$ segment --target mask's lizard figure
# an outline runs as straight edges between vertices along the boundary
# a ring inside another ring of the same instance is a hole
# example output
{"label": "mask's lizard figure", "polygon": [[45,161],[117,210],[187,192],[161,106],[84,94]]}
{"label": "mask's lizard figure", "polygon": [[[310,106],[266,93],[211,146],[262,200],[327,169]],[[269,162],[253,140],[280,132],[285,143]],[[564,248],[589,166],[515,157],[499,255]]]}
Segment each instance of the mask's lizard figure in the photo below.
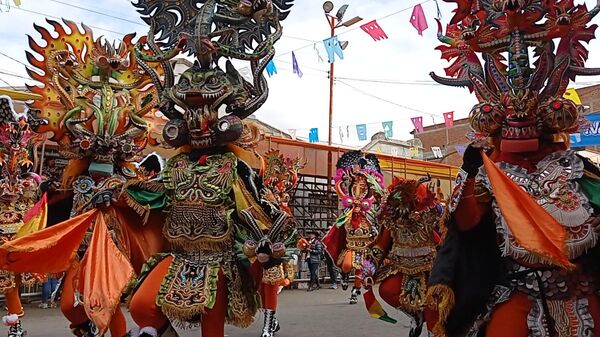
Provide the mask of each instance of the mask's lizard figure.
{"label": "mask's lizard figure", "polygon": [[351,292],[350,304],[357,303],[362,284],[361,277],[362,261],[367,250],[378,234],[378,228],[376,217],[378,203],[383,193],[383,176],[376,156],[372,154],[364,154],[359,151],[352,151],[343,154],[337,164],[337,174],[334,179],[337,193],[344,208],[343,214],[339,217],[336,223],[324,237],[323,241],[327,251],[342,270],[342,288],[347,290],[349,274],[353,271],[355,276],[354,285]]}
{"label": "mask's lizard figure", "polygon": [[[438,306],[441,319],[434,331],[436,335],[464,336],[528,336],[535,337],[600,336],[600,316],[598,294],[600,275],[596,266],[598,250],[599,170],[568,148],[568,134],[582,128],[581,107],[563,97],[568,84],[579,75],[598,75],[600,70],[584,68],[589,54],[584,44],[592,41],[597,26],[589,23],[600,10],[600,3],[590,10],[584,5],[575,5],[573,0],[542,1],[538,0],[453,0],[460,5],[448,29],[450,39],[441,35],[443,57],[465,66],[447,68],[448,79],[433,75],[435,80],[443,84],[472,88],[480,102],[471,109],[470,123],[478,139],[465,150],[463,169],[457,179],[457,187],[450,204],[451,215],[448,233],[433,268],[429,290],[430,299]],[[465,23],[476,18],[481,26],[470,37],[471,43],[458,43],[457,33],[465,29]]]}
{"label": "mask's lizard figure", "polygon": [[[260,231],[269,232],[279,212],[276,207],[261,196],[262,181],[233,151],[233,146],[247,147],[252,132],[242,121],[264,103],[268,95],[267,82],[262,72],[275,53],[273,45],[281,36],[281,20],[285,19],[293,2],[289,0],[184,0],[139,0],[133,3],[150,27],[147,43],[138,43],[135,48],[135,58],[151,76],[160,93],[159,109],[169,120],[164,127],[163,138],[166,143],[181,150],[179,154],[169,159],[161,175],[161,183],[132,185],[128,192],[130,203],[138,202],[141,207],[164,208],[164,236],[172,245],[172,252],[149,262],[147,271],[134,286],[130,304],[132,317],[141,328],[139,336],[157,336],[170,322],[184,328],[200,324],[203,337],[223,337],[226,322],[243,327],[250,325],[257,308],[256,287],[252,282],[251,272],[241,262],[244,234],[236,236],[241,224],[251,222],[241,211],[249,209]],[[195,58],[194,65],[183,73],[176,83],[170,60],[183,52]],[[253,83],[244,80],[229,59],[250,63],[253,73]],[[274,315],[267,315],[264,331],[271,337]],[[164,76],[154,73],[151,65],[161,65],[165,70]],[[150,200],[163,202],[147,203],[150,195],[156,196]]]}
{"label": "mask's lizard figure", "polygon": [[[16,114],[11,98],[7,96],[0,96],[0,243],[5,243],[39,230],[46,226],[45,196],[41,198],[41,177],[33,171],[38,159],[32,156],[31,152],[36,150],[37,146],[43,142],[43,138],[32,130],[43,124],[43,120],[37,120],[30,116],[21,116]],[[5,270],[0,270],[0,292],[5,295],[8,315],[3,318],[4,323],[9,327],[8,337],[21,337],[25,335],[19,318],[24,314],[20,299],[19,290],[20,285],[37,282],[36,276],[29,273],[15,273]]]}

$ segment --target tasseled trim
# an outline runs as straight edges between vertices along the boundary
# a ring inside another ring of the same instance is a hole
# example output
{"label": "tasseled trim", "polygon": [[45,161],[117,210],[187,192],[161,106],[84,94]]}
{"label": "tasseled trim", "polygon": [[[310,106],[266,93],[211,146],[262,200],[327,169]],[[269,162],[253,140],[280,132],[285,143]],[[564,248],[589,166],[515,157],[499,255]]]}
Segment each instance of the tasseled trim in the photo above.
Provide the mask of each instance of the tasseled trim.
{"label": "tasseled trim", "polygon": [[438,320],[431,331],[435,337],[448,337],[445,329],[445,325],[451,311],[454,307],[455,303],[455,298],[453,290],[449,286],[441,284],[435,284],[437,285],[430,286],[427,292],[425,303],[432,309],[438,311]]}
{"label": "tasseled trim", "polygon": [[163,183],[156,181],[148,181],[135,179],[131,179],[133,180],[129,180],[124,186],[123,189],[126,189],[132,187],[139,187],[145,190],[147,190],[151,192],[165,192],[165,188]]}
{"label": "tasseled trim", "polygon": [[134,210],[143,220],[142,224],[146,224],[148,220],[150,213],[151,209],[149,205],[142,205],[129,195],[130,194],[125,193],[124,195],[125,195],[124,199],[127,206]]}
{"label": "tasseled trim", "polygon": [[195,240],[185,237],[173,238],[168,235],[166,227],[165,228],[164,233],[167,239],[173,248],[179,248],[185,251],[193,251],[197,250],[212,251],[227,251],[232,249],[233,241],[233,230],[234,226],[230,224],[226,233],[219,237],[208,237],[204,236]]}

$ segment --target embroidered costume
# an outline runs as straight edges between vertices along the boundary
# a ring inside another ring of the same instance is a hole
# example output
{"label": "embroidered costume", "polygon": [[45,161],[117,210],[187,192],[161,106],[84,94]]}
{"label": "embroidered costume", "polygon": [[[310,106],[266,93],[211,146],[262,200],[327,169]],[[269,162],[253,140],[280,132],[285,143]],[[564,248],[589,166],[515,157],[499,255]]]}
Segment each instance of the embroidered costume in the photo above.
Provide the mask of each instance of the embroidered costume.
{"label": "embroidered costume", "polygon": [[[42,197],[40,189],[41,177],[34,172],[35,162],[30,153],[34,145],[41,143],[41,137],[31,130],[44,122],[31,116],[20,116],[15,112],[11,98],[7,96],[0,96],[0,239],[2,244],[44,228],[46,224],[46,195]],[[0,290],[5,296],[8,313],[3,319],[4,324],[9,326],[8,337],[20,337],[25,335],[19,318],[24,314],[20,299],[19,290],[20,285],[34,283],[39,281],[39,276],[29,273],[16,273],[6,270],[0,270]]]}
{"label": "embroidered costume", "polygon": [[[450,206],[449,230],[435,263],[430,281],[429,298],[439,311],[441,320],[433,332],[439,336],[500,336],[549,337],[600,336],[600,303],[598,297],[598,230],[600,170],[568,148],[568,133],[582,129],[580,107],[563,97],[567,85],[578,75],[597,75],[600,70],[584,68],[588,53],[583,43],[593,39],[596,26],[588,24],[600,10],[600,4],[588,11],[585,5],[576,5],[571,1],[499,1],[492,5],[484,0],[458,1],[459,7],[445,35],[439,34],[439,39],[450,46],[440,46],[443,58],[457,62],[446,70],[454,79],[433,76],[439,83],[470,87],[481,101],[471,111],[470,124],[480,138],[465,150],[464,162]],[[484,62],[482,66],[476,53],[481,53]],[[508,60],[501,55],[508,51]]]}
{"label": "embroidered costume", "polygon": [[[441,216],[442,207],[437,201],[431,186],[426,186],[425,182],[430,181],[429,177],[418,180],[410,180],[394,177],[383,198],[378,216],[378,221],[381,226],[380,231],[375,243],[371,249],[371,254],[373,262],[377,268],[373,275],[368,272],[363,272],[363,278],[372,277],[374,283],[379,283],[379,294],[388,304],[410,316],[413,322],[409,336],[420,336],[424,318],[428,321],[435,321],[436,317],[426,311],[425,298],[427,287],[427,281],[436,255],[439,241],[438,226]],[[371,304],[365,301],[369,310]]]}
{"label": "embroidered costume", "polygon": [[343,154],[337,164],[337,174],[334,179],[337,193],[344,207],[344,211],[335,224],[324,237],[323,242],[327,250],[342,271],[342,288],[347,290],[349,274],[354,271],[355,278],[349,304],[356,304],[362,287],[361,278],[362,261],[369,246],[375,239],[378,233],[378,226],[376,220],[377,204],[383,193],[383,176],[376,156],[372,154],[364,154],[358,151],[352,151]]}
{"label": "embroidered costume", "polygon": [[[31,77],[43,85],[29,88],[44,98],[32,103],[29,108],[41,111],[40,115],[49,121],[38,130],[58,144],[60,155],[70,161],[62,174],[62,190],[72,191],[70,220],[15,242],[12,246],[2,246],[6,253],[28,252],[19,259],[4,260],[10,270],[20,270],[24,268],[41,273],[67,272],[62,281],[61,311],[70,322],[74,335],[89,336],[103,335],[109,329],[112,336],[126,336],[126,322],[120,308],[121,292],[148,258],[162,249],[163,241],[160,235],[160,223],[142,224],[134,210],[118,199],[128,184],[149,179],[146,173],[135,165],[146,144],[149,125],[143,118],[157,103],[158,93],[146,71],[135,60],[133,34],[126,35],[122,41],[112,44],[100,38],[95,39],[89,27],[83,25],[83,32],[74,22],[64,21],[64,26],[57,22],[48,20],[54,31],[35,25],[44,42],[40,44],[31,39],[30,46],[41,58],[28,53],[28,60],[39,72],[30,72]],[[57,257],[53,264],[44,263],[44,259],[38,259],[41,252]],[[71,240],[57,245],[58,232]],[[79,255],[74,261],[71,254]],[[158,66],[156,72],[163,73]]]}
{"label": "embroidered costume", "polygon": [[[159,110],[170,120],[164,125],[163,138],[167,144],[180,150],[179,154],[169,159],[158,181],[130,185],[127,191],[127,203],[145,214],[150,210],[163,210],[162,214],[150,215],[149,220],[160,218],[164,221],[163,235],[171,246],[170,252],[152,258],[137,281],[131,285],[130,313],[141,329],[132,336],[158,336],[170,323],[185,329],[199,325],[203,337],[224,336],[224,325],[228,323],[243,327],[250,325],[258,308],[257,285],[242,249],[247,238],[257,243],[256,256],[260,260],[262,255],[280,254],[276,242],[285,242],[276,233],[290,224],[279,221],[280,210],[261,196],[262,181],[236,153],[251,145],[258,133],[241,121],[257,110],[267,100],[268,88],[263,72],[275,52],[272,46],[282,35],[281,20],[286,19],[293,1],[174,1],[142,0],[134,4],[151,27],[147,41],[134,47],[136,58],[152,77],[160,93]],[[176,84],[170,60],[182,52],[191,54],[195,59],[194,65],[183,72]],[[250,63],[253,73],[253,83],[246,81],[237,71],[230,60],[219,62],[222,57]],[[165,70],[164,77],[152,70],[155,64],[161,64]],[[266,232],[273,241],[271,247],[262,239]]]}

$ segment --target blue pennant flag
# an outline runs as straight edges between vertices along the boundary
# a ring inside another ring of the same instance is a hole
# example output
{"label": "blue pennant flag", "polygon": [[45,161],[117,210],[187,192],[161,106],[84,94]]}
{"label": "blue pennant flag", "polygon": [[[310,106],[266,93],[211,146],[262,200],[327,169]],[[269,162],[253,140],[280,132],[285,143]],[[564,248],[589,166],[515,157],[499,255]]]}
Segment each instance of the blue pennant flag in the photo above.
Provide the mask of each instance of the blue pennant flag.
{"label": "blue pennant flag", "polygon": [[314,143],[315,143],[319,142],[318,129],[319,128],[311,128],[309,134],[309,142]]}
{"label": "blue pennant flag", "polygon": [[389,121],[385,122],[382,122],[383,129],[386,137],[388,138],[392,138],[393,136],[393,121]]}
{"label": "blue pennant flag", "polygon": [[359,141],[363,141],[367,140],[367,129],[366,124],[358,124],[360,125],[356,125],[357,132]]}
{"label": "blue pennant flag", "polygon": [[272,75],[277,74],[277,69],[273,60],[270,60],[266,67],[267,75],[268,73],[269,77],[274,76]]}
{"label": "blue pennant flag", "polygon": [[330,63],[334,63],[335,61],[335,55],[337,54],[338,57],[343,61],[344,57],[342,49],[339,41],[337,36],[334,36],[327,39],[323,40],[324,45],[328,55],[328,62]]}

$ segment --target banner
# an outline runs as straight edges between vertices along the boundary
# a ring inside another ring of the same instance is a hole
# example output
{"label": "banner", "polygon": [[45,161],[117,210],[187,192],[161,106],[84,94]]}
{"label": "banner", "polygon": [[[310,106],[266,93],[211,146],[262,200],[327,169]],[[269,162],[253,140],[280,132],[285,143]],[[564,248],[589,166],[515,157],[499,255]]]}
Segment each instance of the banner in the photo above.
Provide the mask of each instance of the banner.
{"label": "banner", "polygon": [[360,125],[356,125],[357,132],[359,141],[366,141],[367,139],[367,128],[366,124],[358,124]]}
{"label": "banner", "polygon": [[314,143],[315,143],[319,142],[318,129],[319,128],[311,128],[309,134],[309,142]]}
{"label": "banner", "polygon": [[583,116],[590,121],[589,128],[581,132],[577,133],[571,134],[570,138],[572,147],[596,146],[600,144],[600,113],[591,114]]}
{"label": "banner", "polygon": [[456,145],[455,146],[456,151],[459,155],[463,156],[466,149],[466,145],[462,144],[458,144]]}
{"label": "banner", "polygon": [[570,100],[574,102],[575,104],[580,105],[582,104],[581,100],[577,92],[574,88],[568,88],[565,92],[563,96],[565,98]]}
{"label": "banner", "polygon": [[273,60],[270,60],[266,67],[266,70],[269,77],[274,76],[272,75],[277,74],[277,70],[275,64]]}
{"label": "banner", "polygon": [[418,32],[418,34],[422,36],[423,31],[427,29],[428,25],[426,19],[422,6],[418,3],[413,9],[413,11],[411,17],[410,22],[413,26]]}
{"label": "banner", "polygon": [[330,63],[334,63],[335,61],[335,55],[337,55],[343,61],[344,57],[342,49],[339,41],[337,36],[334,36],[324,40],[323,41],[327,53],[328,55],[328,62]]}
{"label": "banner", "polygon": [[384,39],[388,39],[388,37],[384,31],[377,22],[378,21],[374,20],[372,21],[367,23],[360,26],[361,29],[368,34],[376,41],[378,41]]}
{"label": "banner", "polygon": [[382,122],[383,129],[386,137],[388,138],[392,138],[393,136],[393,121],[389,121],[385,122]]}
{"label": "banner", "polygon": [[293,73],[298,75],[297,76],[300,78],[302,78],[303,74],[299,67],[297,59],[295,55],[294,51],[292,51],[292,57]]}
{"label": "banner", "polygon": [[441,148],[439,147],[431,147],[432,152],[435,158],[443,158],[443,154]]}
{"label": "banner", "polygon": [[418,133],[423,132],[423,118],[421,117],[412,117],[411,120],[415,128],[415,131]]}
{"label": "banner", "polygon": [[345,136],[341,126],[338,129],[340,140],[343,144],[344,138]]}
{"label": "banner", "polygon": [[453,112],[447,112],[443,114],[446,128],[452,128],[453,126],[453,113],[455,112],[451,111]]}

